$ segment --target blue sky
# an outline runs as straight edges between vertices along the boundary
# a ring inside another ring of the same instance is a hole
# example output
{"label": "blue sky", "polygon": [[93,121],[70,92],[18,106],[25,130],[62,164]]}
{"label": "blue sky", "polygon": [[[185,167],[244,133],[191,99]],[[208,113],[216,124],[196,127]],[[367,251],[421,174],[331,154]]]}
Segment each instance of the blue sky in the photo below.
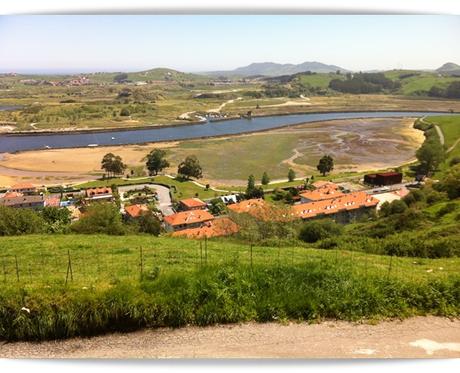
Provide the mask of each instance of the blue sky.
{"label": "blue sky", "polygon": [[436,68],[448,61],[460,63],[460,16],[350,16],[344,15],[330,16],[314,15],[292,16],[238,16],[234,15],[220,16],[101,16],[0,16],[0,71],[37,72],[135,71],[156,67],[168,67],[184,71],[202,71],[231,69],[254,62],[300,63],[306,61],[318,61],[354,70],[405,68]]}

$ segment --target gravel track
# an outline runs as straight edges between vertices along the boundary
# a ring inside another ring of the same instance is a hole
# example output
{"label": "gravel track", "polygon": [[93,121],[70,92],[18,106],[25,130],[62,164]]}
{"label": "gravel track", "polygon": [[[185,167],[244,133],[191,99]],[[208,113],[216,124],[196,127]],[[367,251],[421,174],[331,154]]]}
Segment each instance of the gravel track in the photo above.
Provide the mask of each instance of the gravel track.
{"label": "gravel track", "polygon": [[9,358],[204,358],[413,358],[423,358],[460,357],[460,319],[451,320],[444,318],[430,316],[409,318],[403,321],[385,321],[376,325],[329,321],[318,324],[292,323],[285,325],[277,323],[256,324],[252,323],[206,327],[188,327],[176,329],[163,328],[154,330],[145,330],[123,334],[116,333],[90,338],[77,338],[61,341],[52,341],[40,343],[9,343],[0,345],[0,357]]}

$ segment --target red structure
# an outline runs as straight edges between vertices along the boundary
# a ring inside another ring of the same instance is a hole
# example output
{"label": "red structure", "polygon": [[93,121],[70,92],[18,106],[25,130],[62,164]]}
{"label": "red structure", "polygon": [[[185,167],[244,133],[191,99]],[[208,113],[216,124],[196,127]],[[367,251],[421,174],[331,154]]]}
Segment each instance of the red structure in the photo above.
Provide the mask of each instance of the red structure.
{"label": "red structure", "polygon": [[402,173],[396,172],[388,172],[384,173],[368,174],[364,176],[364,181],[366,184],[377,185],[375,186],[390,185],[397,184],[402,182]]}

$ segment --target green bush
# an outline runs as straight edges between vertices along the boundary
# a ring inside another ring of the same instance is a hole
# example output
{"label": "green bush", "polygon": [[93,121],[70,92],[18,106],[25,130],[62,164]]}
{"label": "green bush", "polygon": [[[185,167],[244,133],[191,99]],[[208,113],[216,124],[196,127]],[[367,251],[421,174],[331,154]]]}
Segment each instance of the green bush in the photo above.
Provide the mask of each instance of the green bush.
{"label": "green bush", "polygon": [[326,219],[324,220],[310,221],[305,223],[302,227],[299,234],[299,239],[305,242],[309,243],[313,243],[323,239],[331,237],[340,235],[343,227],[331,220]]}
{"label": "green bush", "polygon": [[47,232],[47,223],[36,211],[31,209],[15,208],[0,206],[0,236],[7,236],[27,234]]}
{"label": "green bush", "polygon": [[111,203],[97,203],[90,205],[80,220],[71,225],[71,230],[77,233],[90,234],[102,233],[112,235],[123,235],[126,231],[125,227],[123,226],[120,212],[117,206]]}

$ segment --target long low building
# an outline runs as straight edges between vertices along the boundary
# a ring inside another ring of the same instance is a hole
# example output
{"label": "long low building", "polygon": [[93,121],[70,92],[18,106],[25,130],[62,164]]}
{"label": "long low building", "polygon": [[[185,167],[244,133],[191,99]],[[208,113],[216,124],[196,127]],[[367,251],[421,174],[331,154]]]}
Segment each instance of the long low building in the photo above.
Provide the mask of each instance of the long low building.
{"label": "long low building", "polygon": [[20,196],[8,197],[0,198],[0,204],[7,207],[22,208],[43,208],[45,205],[45,199],[40,195],[23,195],[25,196]]}
{"label": "long low building", "polygon": [[339,221],[346,222],[352,219],[360,216],[365,212],[371,210],[375,210],[379,202],[377,199],[363,191],[339,195],[337,198],[331,198],[292,206],[294,216],[304,219],[324,217],[332,217]]}

